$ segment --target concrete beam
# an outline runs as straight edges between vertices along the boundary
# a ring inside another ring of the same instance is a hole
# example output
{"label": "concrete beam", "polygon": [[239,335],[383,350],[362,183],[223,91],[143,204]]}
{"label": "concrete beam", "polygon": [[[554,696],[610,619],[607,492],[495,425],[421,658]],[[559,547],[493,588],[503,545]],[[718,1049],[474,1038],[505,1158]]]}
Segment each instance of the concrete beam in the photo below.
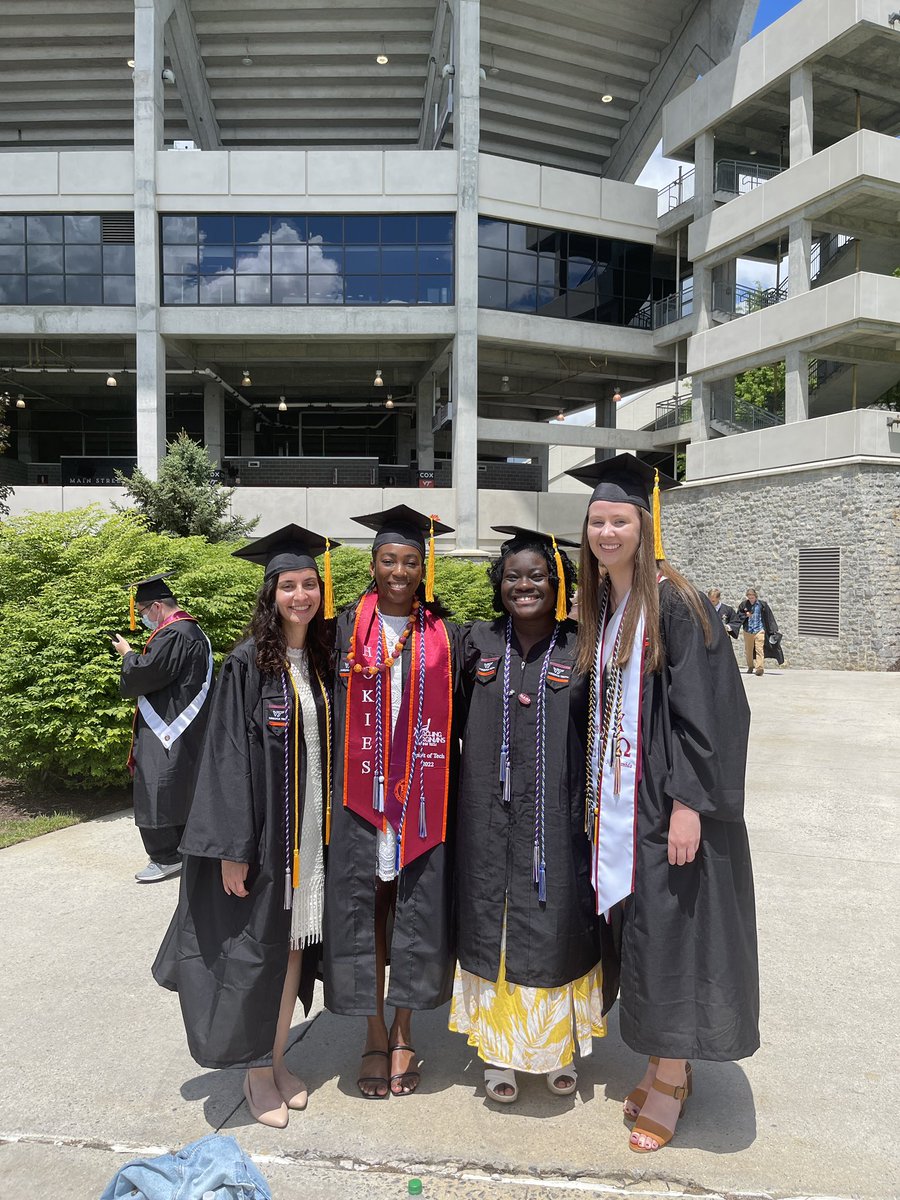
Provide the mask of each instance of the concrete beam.
{"label": "concrete beam", "polygon": [[220,149],[222,145],[220,134],[193,19],[187,0],[176,0],[165,30],[165,46],[175,74],[176,83],[192,138],[202,150]]}
{"label": "concrete beam", "polygon": [[564,445],[597,449],[653,451],[659,446],[668,444],[655,433],[618,429],[578,426],[555,423],[524,422],[478,418],[478,434],[479,442],[483,440],[494,441],[509,445]]}
{"label": "concrete beam", "polygon": [[449,9],[448,0],[436,0],[435,16],[430,47],[422,110],[420,117],[417,149],[437,149],[434,143],[435,126],[434,117],[434,105],[439,102],[444,82],[442,72],[445,51],[444,40],[446,19]]}
{"label": "concrete beam", "polygon": [[688,14],[677,34],[672,38],[644,90],[639,108],[633,110],[626,130],[609,157],[604,173],[608,177],[632,182],[636,180],[662,134],[663,108],[668,101],[728,56],[749,37],[759,0],[702,0],[694,6],[685,6]]}

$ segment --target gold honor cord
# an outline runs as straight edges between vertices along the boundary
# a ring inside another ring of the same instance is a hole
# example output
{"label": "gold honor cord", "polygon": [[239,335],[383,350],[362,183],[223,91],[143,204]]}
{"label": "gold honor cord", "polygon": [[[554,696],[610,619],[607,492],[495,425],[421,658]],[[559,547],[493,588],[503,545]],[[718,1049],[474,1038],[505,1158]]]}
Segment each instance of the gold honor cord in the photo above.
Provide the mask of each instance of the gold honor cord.
{"label": "gold honor cord", "polygon": [[299,740],[300,706],[298,690],[291,671],[288,669],[288,676],[290,680],[294,702],[293,725],[294,765],[293,773],[294,789],[294,832],[292,854],[292,887],[296,890],[299,886],[299,847],[300,831],[299,808]]}
{"label": "gold honor cord", "polygon": [[325,824],[325,845],[330,844],[332,800],[332,744],[331,721],[331,709],[327,693],[323,682],[316,672],[316,679],[322,695],[325,712],[326,756],[326,774],[323,782],[326,801]]}

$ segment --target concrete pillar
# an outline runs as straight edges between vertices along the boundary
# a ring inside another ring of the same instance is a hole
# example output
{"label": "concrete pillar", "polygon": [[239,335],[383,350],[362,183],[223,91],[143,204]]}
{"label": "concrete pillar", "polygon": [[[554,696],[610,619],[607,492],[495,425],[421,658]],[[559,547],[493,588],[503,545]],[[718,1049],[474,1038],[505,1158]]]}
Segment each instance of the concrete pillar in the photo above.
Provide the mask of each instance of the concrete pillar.
{"label": "concrete pillar", "polygon": [[453,403],[452,481],[456,492],[457,514],[457,552],[477,551],[478,483],[477,467],[478,367],[478,158],[480,129],[480,0],[453,0],[455,91],[454,139],[458,157],[458,184],[455,257],[455,296],[457,330],[453,345],[451,398]]}
{"label": "concrete pillar", "polygon": [[713,271],[695,262],[693,272],[693,309],[697,316],[697,332],[708,329],[712,323],[711,313],[713,306]]}
{"label": "concrete pillar", "polygon": [[812,224],[809,220],[798,219],[789,223],[788,258],[788,294],[790,298],[810,291],[811,271]]}
{"label": "concrete pillar", "polygon": [[434,381],[430,375],[418,383],[417,390],[416,442],[418,471],[434,471],[433,397],[434,393]]}
{"label": "concrete pillar", "polygon": [[397,444],[396,460],[397,464],[403,467],[408,467],[411,462],[412,451],[416,448],[416,440],[413,434],[411,418],[408,410],[398,412],[396,420]]}
{"label": "concrete pillar", "polygon": [[255,456],[256,416],[254,410],[241,407],[240,412],[240,457],[251,457]]}
{"label": "concrete pillar", "polygon": [[220,465],[224,454],[224,428],[225,418],[224,391],[221,385],[212,379],[204,382],[204,440],[210,461],[213,465]]}
{"label": "concrete pillar", "polygon": [[[608,396],[595,401],[595,428],[615,428],[617,422],[615,402]],[[594,454],[595,463],[615,456],[616,451],[602,448],[596,448]]]}
{"label": "concrete pillar", "polygon": [[713,207],[714,177],[714,133],[706,130],[696,138],[694,143],[695,161],[694,169],[695,173],[694,188],[695,203],[699,206],[699,214],[703,215],[711,211]]}
{"label": "concrete pillar", "polygon": [[540,468],[541,475],[540,482],[540,491],[546,493],[549,489],[550,445],[537,445],[530,448],[530,456],[533,460]]}
{"label": "concrete pillar", "polygon": [[712,386],[694,377],[692,383],[692,400],[690,434],[691,443],[709,440],[710,434],[710,421],[712,416],[713,396]]}
{"label": "concrete pillar", "polygon": [[165,347],[159,332],[159,300],[160,296],[158,219],[156,203],[156,154],[163,144],[163,101],[164,27],[175,0],[134,0],[134,196],[135,244],[136,342],[137,385],[136,392],[137,447],[138,467],[152,478],[156,478],[160,462],[165,455]]}
{"label": "concrete pillar", "polygon": [[785,424],[807,420],[809,416],[809,355],[792,349],[785,354]]}
{"label": "concrete pillar", "polygon": [[803,64],[792,71],[790,76],[789,163],[792,167],[812,156],[813,152],[813,77],[811,64]]}

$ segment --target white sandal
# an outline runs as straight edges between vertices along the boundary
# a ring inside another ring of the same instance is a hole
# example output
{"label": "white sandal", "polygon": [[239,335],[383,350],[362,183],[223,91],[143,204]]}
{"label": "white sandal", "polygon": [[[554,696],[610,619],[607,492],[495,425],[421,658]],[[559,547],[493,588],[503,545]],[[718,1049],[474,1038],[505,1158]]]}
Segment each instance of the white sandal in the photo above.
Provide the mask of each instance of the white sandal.
{"label": "white sandal", "polygon": [[[500,1104],[513,1104],[518,1098],[518,1087],[514,1070],[510,1068],[504,1069],[493,1067],[486,1067],[484,1071],[485,1092],[489,1098]],[[510,1094],[503,1094],[496,1091],[496,1086],[504,1083],[513,1089]]]}
{"label": "white sandal", "polygon": [[[577,1087],[577,1072],[573,1063],[568,1066],[549,1071],[546,1078],[548,1088],[554,1095],[565,1096],[573,1095]],[[557,1081],[561,1078],[571,1079],[572,1083],[568,1086],[558,1086]]]}

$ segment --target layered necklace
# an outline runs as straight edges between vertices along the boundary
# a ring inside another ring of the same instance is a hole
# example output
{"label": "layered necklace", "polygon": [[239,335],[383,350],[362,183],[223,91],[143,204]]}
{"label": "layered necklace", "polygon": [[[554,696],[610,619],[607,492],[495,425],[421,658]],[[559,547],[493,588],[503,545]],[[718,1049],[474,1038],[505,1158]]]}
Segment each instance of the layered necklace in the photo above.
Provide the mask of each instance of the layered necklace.
{"label": "layered necklace", "polygon": [[[541,663],[536,703],[535,752],[534,850],[533,857],[533,882],[538,891],[538,900],[542,903],[546,901],[545,822],[546,766],[546,684],[550,661],[557,641],[560,625],[556,621],[548,648]],[[503,683],[502,739],[499,774],[504,805],[509,805],[511,800],[511,778],[512,768],[510,738],[510,701],[513,690],[510,684],[511,646],[513,627],[512,617],[508,615],[506,625]]]}

